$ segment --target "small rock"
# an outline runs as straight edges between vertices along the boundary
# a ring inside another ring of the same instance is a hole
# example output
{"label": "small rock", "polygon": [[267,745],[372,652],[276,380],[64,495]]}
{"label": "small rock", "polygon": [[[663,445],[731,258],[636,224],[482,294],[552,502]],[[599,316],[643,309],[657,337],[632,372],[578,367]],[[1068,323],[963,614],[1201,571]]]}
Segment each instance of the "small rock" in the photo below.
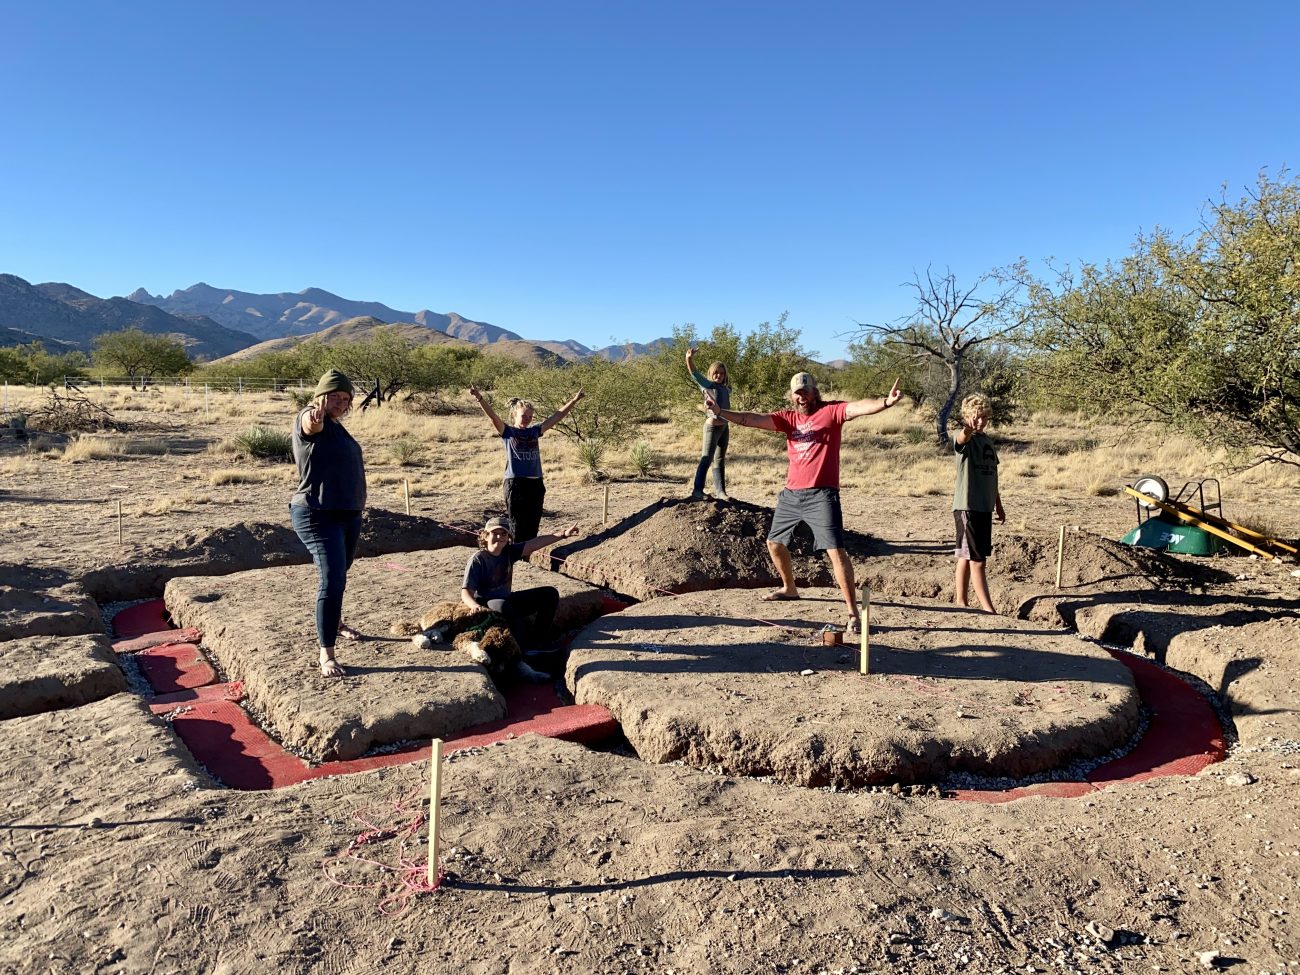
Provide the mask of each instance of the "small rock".
{"label": "small rock", "polygon": [[805,669],[800,672],[800,676],[810,676],[814,675],[815,671],[811,669]]}
{"label": "small rock", "polygon": [[1087,932],[1093,937],[1102,943],[1109,944],[1115,939],[1115,930],[1094,920],[1088,922],[1085,927]]}
{"label": "small rock", "polygon": [[1197,953],[1197,961],[1204,967],[1210,969],[1218,968],[1218,963],[1221,956],[1217,950],[1210,950],[1208,951],[1202,951]]}
{"label": "small rock", "polygon": [[1246,786],[1255,783],[1256,779],[1250,773],[1244,772],[1230,774],[1222,778],[1225,785],[1234,786]]}

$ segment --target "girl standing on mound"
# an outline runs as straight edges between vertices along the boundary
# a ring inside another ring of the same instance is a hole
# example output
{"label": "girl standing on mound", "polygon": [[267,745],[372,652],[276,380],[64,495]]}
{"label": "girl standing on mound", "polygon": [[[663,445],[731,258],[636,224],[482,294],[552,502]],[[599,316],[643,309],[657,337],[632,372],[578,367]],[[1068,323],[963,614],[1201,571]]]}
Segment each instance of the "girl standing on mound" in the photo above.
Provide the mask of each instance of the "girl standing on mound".
{"label": "girl standing on mound", "polygon": [[353,385],[347,376],[333,368],[323,375],[314,391],[312,405],[299,413],[293,426],[292,447],[300,482],[290,501],[291,525],[311,554],[319,574],[315,614],[321,674],[327,677],[342,677],[346,673],[334,658],[334,646],[341,627],[341,614],[347,572],[355,557],[366,498],[365,468],[360,446],[340,422],[353,403]]}
{"label": "girl standing on mound", "polygon": [[563,419],[584,396],[581,388],[558,410],[538,425],[532,425],[534,405],[526,400],[512,398],[509,403],[510,424],[503,422],[480,391],[473,385],[468,389],[503,440],[506,457],[503,491],[507,513],[515,530],[515,542],[522,543],[537,538],[545,493],[539,449],[539,438]]}
{"label": "girl standing on mound", "polygon": [[[729,439],[729,423],[712,411],[707,411],[702,432],[702,454],[697,467],[691,496],[691,500],[702,500],[705,496],[703,490],[706,472],[713,464],[713,481],[715,498],[727,502],[725,460]],[[726,366],[719,361],[711,363],[706,377],[696,370],[693,363],[696,347],[689,347],[686,353],[686,363],[691,376],[703,392],[711,394],[720,408],[730,409],[730,391]]]}

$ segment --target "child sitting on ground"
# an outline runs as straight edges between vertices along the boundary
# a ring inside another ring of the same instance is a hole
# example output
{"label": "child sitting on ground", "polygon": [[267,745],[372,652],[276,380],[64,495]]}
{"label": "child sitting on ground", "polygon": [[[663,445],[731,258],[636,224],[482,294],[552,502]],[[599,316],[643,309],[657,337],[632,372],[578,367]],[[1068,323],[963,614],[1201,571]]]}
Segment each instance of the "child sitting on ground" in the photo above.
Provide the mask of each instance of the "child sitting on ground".
{"label": "child sitting on ground", "polygon": [[[571,525],[559,534],[542,535],[525,542],[513,542],[513,526],[508,518],[495,517],[488,520],[479,535],[479,550],[470,557],[466,564],[461,593],[462,603],[470,609],[491,611],[502,617],[523,652],[541,649],[550,632],[559,600],[558,590],[550,585],[512,592],[514,562],[527,558],[537,550],[558,541],[578,534],[577,524]],[[530,680],[547,680],[548,676],[535,671],[522,661],[518,667],[520,676]]]}
{"label": "child sitting on ground", "polygon": [[984,432],[991,418],[991,402],[984,394],[975,394],[965,398],[961,405],[962,428],[952,437],[956,460],[956,483],[953,506],[956,535],[955,601],[962,606],[969,606],[968,587],[973,580],[976,597],[984,612],[996,613],[987,584],[985,563],[991,552],[992,523],[995,512],[999,523],[1006,522],[998,485],[998,458],[995,445]]}

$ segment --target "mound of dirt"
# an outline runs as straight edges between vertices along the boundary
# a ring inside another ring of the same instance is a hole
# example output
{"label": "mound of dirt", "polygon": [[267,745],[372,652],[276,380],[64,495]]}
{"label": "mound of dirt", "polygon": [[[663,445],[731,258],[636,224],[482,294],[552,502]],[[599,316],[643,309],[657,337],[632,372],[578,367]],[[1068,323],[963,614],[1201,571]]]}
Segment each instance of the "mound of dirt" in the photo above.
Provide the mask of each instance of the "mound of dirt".
{"label": "mound of dirt", "polygon": [[[242,680],[252,710],[262,715],[273,733],[287,745],[316,760],[356,758],[375,747],[402,741],[444,736],[468,726],[505,717],[505,702],[485,670],[451,649],[419,650],[405,637],[391,636],[393,624],[414,621],[434,602],[458,600],[468,548],[458,547],[357,560],[349,573],[343,618],[366,637],[358,642],[340,640],[335,652],[349,675],[342,679],[321,678],[316,662],[314,613],[317,572],[312,565],[253,570],[220,577],[179,577],[167,583],[165,601],[176,625],[197,627],[203,634],[203,648],[232,679]],[[583,626],[599,615],[606,595],[579,582],[523,564],[515,566],[515,589],[551,584],[560,591],[559,627]]]}
{"label": "mound of dirt", "polygon": [[[102,602],[131,600],[158,595],[170,579],[180,576],[212,576],[265,567],[308,563],[311,557],[290,526],[287,511],[284,523],[246,522],[219,528],[200,536],[191,532],[166,545],[139,550],[129,561],[90,571],[81,578],[82,584]],[[465,536],[430,518],[405,515],[376,508],[366,510],[358,552],[362,556],[435,549],[464,544]]]}
{"label": "mound of dirt", "polygon": [[61,636],[105,633],[105,627],[98,607],[80,586],[66,585],[43,591],[37,591],[0,585],[0,641],[12,640],[24,636]]}
{"label": "mound of dirt", "polygon": [[[642,600],[673,594],[725,588],[752,588],[778,585],[779,581],[767,551],[765,539],[773,510],[749,503],[665,498],[603,531],[534,554],[535,563]],[[828,560],[814,551],[811,533],[802,525],[789,546],[799,585],[825,586],[834,582]],[[857,556],[874,550],[871,538],[849,531],[845,548]]]}
{"label": "mound of dirt", "polygon": [[78,636],[35,636],[0,642],[0,720],[85,704],[128,689],[106,635],[83,635]]}
{"label": "mound of dirt", "polygon": [[989,775],[1025,776],[1105,753],[1123,744],[1137,727],[1140,702],[1129,671],[1098,646],[1032,625],[925,602],[888,602],[874,606],[869,676],[859,675],[857,646],[824,647],[818,631],[825,620],[844,618],[837,590],[809,590],[798,602],[761,603],[752,594],[734,591],[651,601],[602,619],[582,631],[572,648],[566,678],[576,701],[609,707],[640,756],[654,762],[681,760],[695,766],[809,786],[933,781],[957,771]]}

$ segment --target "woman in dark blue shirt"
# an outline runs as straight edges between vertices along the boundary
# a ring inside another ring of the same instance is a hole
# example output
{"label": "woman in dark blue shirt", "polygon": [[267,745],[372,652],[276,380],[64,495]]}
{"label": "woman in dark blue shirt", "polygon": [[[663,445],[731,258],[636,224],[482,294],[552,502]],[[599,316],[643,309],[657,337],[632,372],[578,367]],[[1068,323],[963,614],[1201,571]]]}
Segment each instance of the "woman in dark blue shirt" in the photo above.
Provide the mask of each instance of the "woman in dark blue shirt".
{"label": "woman in dark blue shirt", "polygon": [[333,368],[322,376],[315,390],[312,405],[298,414],[293,427],[292,444],[300,482],[290,502],[291,523],[316,563],[319,575],[315,617],[319,648],[319,664],[323,677],[340,677],[346,673],[335,659],[334,646],[339,634],[346,575],[355,556],[366,498],[365,469],[360,446],[339,421],[351,407],[354,387],[346,375]]}
{"label": "woman in dark blue shirt", "polygon": [[485,397],[474,385],[469,390],[502,439],[506,456],[503,490],[507,513],[514,527],[516,542],[526,542],[537,537],[545,494],[539,448],[539,438],[563,419],[584,396],[581,388],[558,410],[537,426],[532,425],[535,408],[530,401],[514,398],[509,401],[510,424],[505,423],[494,411]]}

